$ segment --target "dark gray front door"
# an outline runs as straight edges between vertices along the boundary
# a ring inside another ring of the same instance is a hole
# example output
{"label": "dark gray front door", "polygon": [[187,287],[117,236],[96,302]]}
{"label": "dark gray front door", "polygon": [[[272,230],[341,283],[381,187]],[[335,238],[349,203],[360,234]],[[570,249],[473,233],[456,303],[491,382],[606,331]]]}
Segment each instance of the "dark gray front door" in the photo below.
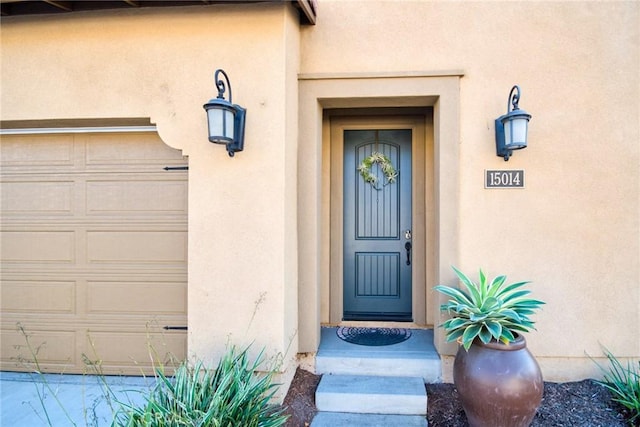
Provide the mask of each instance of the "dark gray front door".
{"label": "dark gray front door", "polygon": [[[412,321],[411,245],[412,212],[411,153],[412,130],[408,129],[375,130],[344,130],[344,278],[343,288],[344,320],[385,320]],[[394,182],[388,182],[379,161],[372,164],[369,172],[377,178],[374,184],[365,181],[357,167],[373,153],[381,153],[387,157],[398,174]]]}

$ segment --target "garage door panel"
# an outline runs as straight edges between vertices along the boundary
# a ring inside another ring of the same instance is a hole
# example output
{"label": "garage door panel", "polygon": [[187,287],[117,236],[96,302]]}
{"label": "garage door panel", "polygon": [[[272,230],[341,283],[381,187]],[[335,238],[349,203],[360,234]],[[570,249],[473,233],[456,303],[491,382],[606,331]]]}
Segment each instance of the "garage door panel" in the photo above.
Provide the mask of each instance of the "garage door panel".
{"label": "garage door panel", "polygon": [[180,152],[165,145],[159,146],[157,136],[153,135],[139,135],[136,139],[136,144],[131,144],[131,138],[126,135],[118,134],[110,135],[86,135],[86,163],[88,167],[104,165],[114,165],[118,166],[132,164],[139,166],[147,164],[151,164],[155,165],[162,164],[167,161],[182,159]]}
{"label": "garage door panel", "polygon": [[1,340],[0,345],[3,368],[8,369],[28,370],[36,359],[42,368],[54,367],[58,370],[68,368],[77,364],[76,347],[76,332],[72,330],[66,330],[51,331],[27,329],[28,342],[24,333],[15,329],[3,329],[0,333]]}
{"label": "garage door panel", "polygon": [[129,180],[91,181],[87,182],[87,213],[97,215],[129,214],[134,215],[151,215],[178,214],[186,215],[187,202],[186,198],[187,190],[185,181],[179,181],[153,179],[155,180]]}
{"label": "garage door panel", "polygon": [[147,316],[169,314],[167,315],[185,314],[187,306],[187,290],[184,282],[160,282],[152,280],[148,281],[89,281],[87,285],[87,310],[89,314],[118,313],[133,315],[143,315]]}
{"label": "garage door panel", "polygon": [[88,262],[93,263],[115,263],[119,264],[148,263],[162,264],[167,263],[182,263],[186,262],[187,241],[185,232],[173,231],[88,231],[87,236],[87,246]]}
{"label": "garage door panel", "polygon": [[39,281],[17,280],[9,281],[3,280],[1,283],[1,309],[4,314],[12,313],[47,314],[73,314],[76,310],[76,281]]}
{"label": "garage door panel", "polygon": [[62,181],[60,182],[5,182],[2,186],[2,206],[3,214],[7,217],[21,217],[25,215],[72,215],[72,205],[74,198],[74,181]]}
{"label": "garage door panel", "polygon": [[185,356],[183,351],[176,352],[176,349],[186,349],[186,334],[132,332],[106,331],[89,331],[88,336],[91,341],[87,344],[91,351],[85,354],[92,360],[101,360],[102,366],[107,368],[105,373],[126,373],[131,374],[136,373],[141,374],[142,367],[148,373],[150,368],[159,364],[174,366],[175,361],[184,360]]}
{"label": "garage door panel", "polygon": [[70,166],[74,164],[74,135],[20,135],[22,136],[3,137],[0,152],[0,164],[4,167],[19,166],[17,167],[34,166]]}
{"label": "garage door panel", "polygon": [[2,262],[15,263],[65,263],[69,264],[75,262],[75,232],[71,231],[40,231],[36,232],[22,231],[5,231],[0,233]]}

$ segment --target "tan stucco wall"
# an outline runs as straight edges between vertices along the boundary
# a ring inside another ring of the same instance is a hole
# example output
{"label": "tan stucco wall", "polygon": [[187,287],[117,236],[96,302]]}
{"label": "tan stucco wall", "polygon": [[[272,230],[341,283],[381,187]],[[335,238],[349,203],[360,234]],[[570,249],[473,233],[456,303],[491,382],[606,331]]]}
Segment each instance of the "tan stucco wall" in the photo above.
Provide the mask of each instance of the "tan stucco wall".
{"label": "tan stucco wall", "polygon": [[[283,3],[95,12],[53,16],[2,18],[2,120],[101,119],[138,117],[151,119],[164,142],[189,156],[189,281],[188,285],[189,353],[215,362],[228,342],[241,346],[252,343],[256,353],[264,346],[270,358],[278,354],[285,356],[283,369],[290,378],[294,370],[289,368],[297,348],[297,261],[296,206],[297,84],[299,41],[299,20],[291,4]],[[229,159],[223,146],[208,143],[206,116],[201,105],[217,95],[213,80],[214,69],[223,67],[230,77],[234,101],[247,109],[245,151]]]}
{"label": "tan stucco wall", "polygon": [[[389,106],[434,106],[435,213],[438,217],[435,280],[454,284],[451,263],[469,272],[483,267],[489,275],[504,273],[514,280],[532,280],[535,295],[548,303],[538,317],[538,331],[527,336],[548,380],[599,375],[585,354],[600,355],[599,342],[619,356],[640,356],[640,108],[640,5],[636,2],[544,2],[320,1],[317,25],[300,27],[293,6],[287,3],[214,5],[201,7],[78,13],[58,16],[2,18],[1,117],[2,121],[135,118],[151,118],[164,141],[189,156],[189,353],[215,360],[228,340],[239,345],[253,340],[255,350],[266,345],[269,356],[286,352],[285,377],[292,374],[290,359],[298,351],[316,351],[322,312],[328,312],[326,243],[322,239],[328,213],[323,198],[323,148],[322,108]],[[212,72],[223,67],[230,76],[235,102],[248,109],[245,151],[230,160],[223,147],[207,143],[203,103],[216,95]],[[530,146],[506,163],[495,155],[493,119],[505,113],[509,90],[516,82],[523,90],[520,106],[531,114]],[[520,190],[484,190],[484,169],[525,169],[527,188]],[[444,346],[439,332],[438,349],[449,354],[455,346]]]}
{"label": "tan stucco wall", "polygon": [[[640,356],[640,143],[639,119],[640,89],[640,8],[638,2],[422,2],[320,1],[317,26],[302,28],[302,76],[323,77],[350,76],[353,85],[368,77],[382,73],[399,76],[411,71],[428,73],[462,70],[465,75],[460,79],[459,154],[459,184],[441,200],[456,199],[459,203],[457,259],[438,259],[440,272],[455,264],[471,274],[482,266],[489,275],[506,274],[510,280],[531,280],[534,294],[548,303],[537,317],[539,330],[528,335],[529,346],[543,367],[545,378],[556,380],[598,375],[597,368],[585,355],[601,356],[600,343],[621,357]],[[533,115],[530,126],[530,147],[513,156],[508,163],[495,155],[494,119],[506,112],[508,92],[515,83],[523,89],[520,107]],[[527,188],[516,190],[485,190],[483,184],[484,169],[525,169]],[[301,125],[301,141],[306,138]]]}

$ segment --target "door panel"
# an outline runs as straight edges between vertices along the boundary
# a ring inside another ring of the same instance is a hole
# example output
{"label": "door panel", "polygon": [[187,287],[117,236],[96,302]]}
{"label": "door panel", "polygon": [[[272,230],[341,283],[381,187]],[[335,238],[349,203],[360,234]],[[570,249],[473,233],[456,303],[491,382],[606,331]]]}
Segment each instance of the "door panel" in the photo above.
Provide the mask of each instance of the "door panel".
{"label": "door panel", "polygon": [[[405,244],[411,243],[406,231],[412,228],[411,173],[411,151],[412,129],[361,130],[344,130],[344,286],[344,308],[343,319],[348,320],[412,320],[412,281],[411,264]],[[358,166],[375,151],[381,153],[389,158],[398,175],[394,182],[388,182],[379,164],[374,163],[370,173],[378,179],[374,184],[365,181],[358,171]]]}

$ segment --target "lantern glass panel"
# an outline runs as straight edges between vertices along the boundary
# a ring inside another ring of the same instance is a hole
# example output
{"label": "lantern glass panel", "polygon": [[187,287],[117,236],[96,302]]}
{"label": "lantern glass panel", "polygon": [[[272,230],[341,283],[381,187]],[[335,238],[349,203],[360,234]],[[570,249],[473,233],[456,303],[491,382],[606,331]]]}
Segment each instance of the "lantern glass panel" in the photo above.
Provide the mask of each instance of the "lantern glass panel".
{"label": "lantern glass panel", "polygon": [[525,148],[527,144],[527,137],[528,119],[525,117],[514,117],[509,119],[504,123],[505,131],[505,148],[511,150]]}
{"label": "lantern glass panel", "polygon": [[234,112],[229,110],[225,110],[224,113],[224,126],[225,130],[224,135],[228,138],[232,140],[234,140],[235,137],[234,132],[234,120],[235,114]]}
{"label": "lantern glass panel", "polygon": [[233,141],[234,135],[234,111],[224,108],[214,108],[216,107],[207,109],[210,141],[226,144]]}
{"label": "lantern glass panel", "polygon": [[207,110],[209,130],[209,136],[211,137],[219,135],[221,133],[222,125],[222,119],[223,115],[221,110],[216,108],[211,108]]}

